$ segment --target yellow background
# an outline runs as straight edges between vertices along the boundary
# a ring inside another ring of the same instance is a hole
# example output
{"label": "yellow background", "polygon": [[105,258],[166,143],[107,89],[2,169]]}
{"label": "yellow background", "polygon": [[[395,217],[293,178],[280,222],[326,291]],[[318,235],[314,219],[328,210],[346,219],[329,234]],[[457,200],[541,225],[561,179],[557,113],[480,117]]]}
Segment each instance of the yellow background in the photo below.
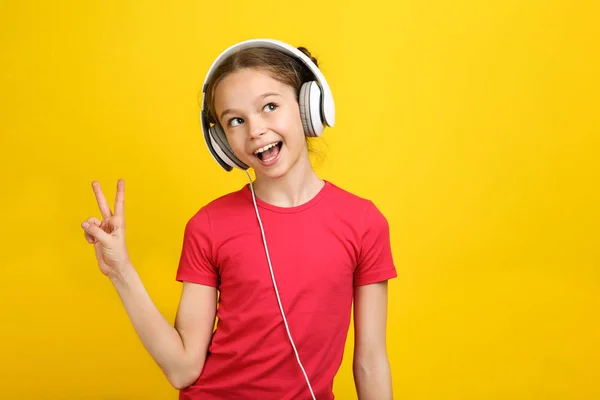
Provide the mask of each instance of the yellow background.
{"label": "yellow background", "polygon": [[[0,5],[0,206],[2,211],[0,236],[0,399],[176,399],[176,394],[140,344],[111,285],[98,270],[91,247],[84,240],[79,222],[98,213],[90,182],[99,179],[112,203],[117,178],[125,177],[128,242],[133,260],[156,305],[172,321],[181,289],[174,279],[185,222],[204,203],[247,182],[244,173],[221,171],[204,148],[198,121],[198,96],[207,67],[221,50],[237,41],[254,37],[272,37],[308,47],[318,59],[336,97],[338,124],[324,135],[325,158],[318,171],[321,176],[374,201],[389,219],[399,278],[390,283],[389,350],[396,399],[600,399],[599,122],[599,6],[594,1],[417,1],[323,2],[82,1],[30,2],[12,0]],[[356,399],[351,374],[351,331],[346,356],[334,386],[338,399]]]}

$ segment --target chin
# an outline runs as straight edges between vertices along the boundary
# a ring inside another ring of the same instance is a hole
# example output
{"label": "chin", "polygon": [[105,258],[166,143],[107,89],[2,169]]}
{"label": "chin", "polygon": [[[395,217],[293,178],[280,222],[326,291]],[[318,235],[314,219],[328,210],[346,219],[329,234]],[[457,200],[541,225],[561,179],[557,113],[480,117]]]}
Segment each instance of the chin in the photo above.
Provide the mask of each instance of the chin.
{"label": "chin", "polygon": [[289,166],[283,164],[279,164],[279,165],[271,167],[266,168],[261,165],[253,168],[257,177],[260,177],[268,179],[278,179],[283,177],[289,172],[290,168]]}

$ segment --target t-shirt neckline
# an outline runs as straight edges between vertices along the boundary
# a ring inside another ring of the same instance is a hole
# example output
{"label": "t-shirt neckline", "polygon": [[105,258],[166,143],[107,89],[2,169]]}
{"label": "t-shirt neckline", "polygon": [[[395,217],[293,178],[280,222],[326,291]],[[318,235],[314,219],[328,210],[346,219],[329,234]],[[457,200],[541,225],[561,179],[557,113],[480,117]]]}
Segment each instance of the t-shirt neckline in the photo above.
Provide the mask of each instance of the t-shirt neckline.
{"label": "t-shirt neckline", "polygon": [[[329,191],[332,185],[328,180],[324,180],[324,185],[315,196],[314,195],[311,199],[304,203],[296,206],[288,207],[284,207],[278,206],[265,202],[255,195],[256,203],[258,207],[266,209],[272,211],[280,213],[295,213],[303,211],[313,206],[319,202]],[[252,202],[252,195],[249,182],[247,183],[242,190],[246,197]]]}

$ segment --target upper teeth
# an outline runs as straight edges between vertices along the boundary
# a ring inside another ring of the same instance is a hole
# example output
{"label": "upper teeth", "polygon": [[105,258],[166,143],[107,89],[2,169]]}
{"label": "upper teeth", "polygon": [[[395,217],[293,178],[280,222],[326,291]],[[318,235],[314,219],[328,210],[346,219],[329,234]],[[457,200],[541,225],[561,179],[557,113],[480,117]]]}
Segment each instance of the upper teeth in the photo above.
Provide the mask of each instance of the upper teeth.
{"label": "upper teeth", "polygon": [[277,145],[279,143],[277,142],[270,144],[258,149],[258,150],[255,151],[255,154],[258,154],[263,152]]}

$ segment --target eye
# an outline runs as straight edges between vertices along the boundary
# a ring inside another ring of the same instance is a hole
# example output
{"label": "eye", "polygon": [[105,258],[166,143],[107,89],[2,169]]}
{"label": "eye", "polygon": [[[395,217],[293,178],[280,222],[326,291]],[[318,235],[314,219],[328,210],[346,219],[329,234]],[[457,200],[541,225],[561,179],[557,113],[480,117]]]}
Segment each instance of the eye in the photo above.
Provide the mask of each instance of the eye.
{"label": "eye", "polygon": [[235,117],[236,118],[231,118],[228,122],[228,126],[233,127],[234,127],[244,122],[245,121],[241,118]]}
{"label": "eye", "polygon": [[278,106],[274,103],[268,103],[263,109],[264,111],[269,112],[274,111]]}

